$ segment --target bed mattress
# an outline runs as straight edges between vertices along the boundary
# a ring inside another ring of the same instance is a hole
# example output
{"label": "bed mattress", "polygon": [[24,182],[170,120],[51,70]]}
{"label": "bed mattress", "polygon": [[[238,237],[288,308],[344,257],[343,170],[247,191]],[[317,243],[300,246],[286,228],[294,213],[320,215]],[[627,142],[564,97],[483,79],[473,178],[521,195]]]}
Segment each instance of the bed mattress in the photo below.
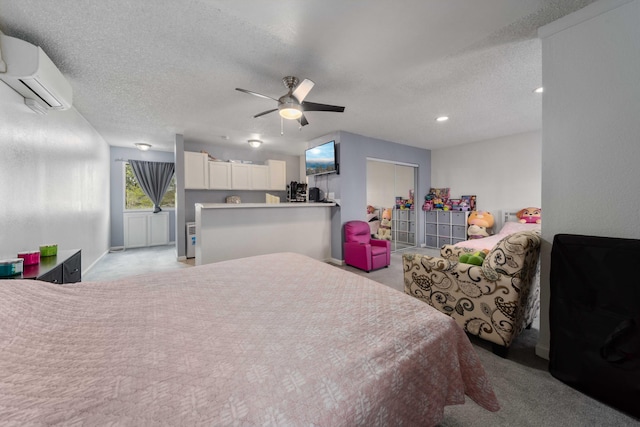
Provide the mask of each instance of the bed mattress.
{"label": "bed mattress", "polygon": [[10,424],[157,425],[271,425],[276,426],[435,425],[442,420],[444,405],[464,404],[465,394],[491,412],[500,408],[484,371],[467,337],[452,319],[416,299],[368,279],[301,255],[289,253],[258,256],[162,273],[137,276],[111,282],[87,282],[61,286],[33,280],[0,280],[0,421]]}

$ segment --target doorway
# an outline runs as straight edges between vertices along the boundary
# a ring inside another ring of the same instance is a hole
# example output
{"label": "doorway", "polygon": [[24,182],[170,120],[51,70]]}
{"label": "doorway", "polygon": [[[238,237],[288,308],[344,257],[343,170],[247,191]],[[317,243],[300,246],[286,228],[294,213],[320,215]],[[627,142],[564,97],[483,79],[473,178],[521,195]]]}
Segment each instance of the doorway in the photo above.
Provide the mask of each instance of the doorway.
{"label": "doorway", "polygon": [[415,193],[417,173],[417,165],[367,158],[367,199],[368,211],[367,220],[369,221],[372,234],[378,238],[390,240],[392,252],[408,248],[416,247],[417,243],[415,200]]}

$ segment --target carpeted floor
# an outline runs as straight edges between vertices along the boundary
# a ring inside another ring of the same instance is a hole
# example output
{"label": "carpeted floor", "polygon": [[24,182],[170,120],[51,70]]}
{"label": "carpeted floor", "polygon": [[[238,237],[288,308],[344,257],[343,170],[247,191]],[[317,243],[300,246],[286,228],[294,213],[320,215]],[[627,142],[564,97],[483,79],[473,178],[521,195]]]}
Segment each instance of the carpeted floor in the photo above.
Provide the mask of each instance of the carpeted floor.
{"label": "carpeted floor", "polygon": [[[548,427],[571,427],[640,426],[640,421],[630,417],[567,386],[550,375],[547,368],[548,361],[535,356],[535,347],[538,337],[537,321],[533,327],[523,332],[511,346],[507,360],[492,354],[490,344],[474,337],[470,338],[492,382],[496,394],[501,404],[501,410],[494,413],[486,411],[468,399],[464,405],[450,406],[445,409],[445,417],[440,427],[468,426],[507,427],[543,426]],[[107,254],[83,277],[83,281],[103,281],[131,275],[190,267],[194,261],[177,262],[174,246],[161,246],[151,248],[127,250],[123,252]],[[336,266],[404,292],[401,252],[392,253],[391,265],[387,268],[367,273],[349,266]],[[437,256],[438,250],[414,248],[409,251]]]}

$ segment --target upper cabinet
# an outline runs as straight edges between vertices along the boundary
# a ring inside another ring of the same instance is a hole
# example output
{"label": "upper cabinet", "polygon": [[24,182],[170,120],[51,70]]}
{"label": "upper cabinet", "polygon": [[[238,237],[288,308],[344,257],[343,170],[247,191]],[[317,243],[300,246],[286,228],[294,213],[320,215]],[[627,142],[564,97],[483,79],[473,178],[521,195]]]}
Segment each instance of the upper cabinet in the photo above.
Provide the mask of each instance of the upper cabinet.
{"label": "upper cabinet", "polygon": [[250,171],[251,181],[251,189],[256,190],[270,190],[269,177],[269,167],[266,165],[251,165]]}
{"label": "upper cabinet", "polygon": [[209,161],[209,189],[232,189],[232,185],[231,163],[223,162]]}
{"label": "upper cabinet", "polygon": [[258,165],[242,163],[236,163],[209,161],[207,153],[184,152],[185,168],[185,189],[238,190],[269,190],[286,191],[286,162],[277,160],[267,160],[264,165]]}
{"label": "upper cabinet", "polygon": [[251,164],[237,163],[231,163],[232,188],[240,190],[252,190],[251,180]]}
{"label": "upper cabinet", "polygon": [[206,153],[188,152],[184,152],[185,174],[185,189],[208,189],[209,185],[208,172],[209,172],[208,163],[208,156]]}
{"label": "upper cabinet", "polygon": [[274,160],[268,160],[265,162],[268,167],[269,171],[269,189],[271,190],[286,191],[286,161]]}

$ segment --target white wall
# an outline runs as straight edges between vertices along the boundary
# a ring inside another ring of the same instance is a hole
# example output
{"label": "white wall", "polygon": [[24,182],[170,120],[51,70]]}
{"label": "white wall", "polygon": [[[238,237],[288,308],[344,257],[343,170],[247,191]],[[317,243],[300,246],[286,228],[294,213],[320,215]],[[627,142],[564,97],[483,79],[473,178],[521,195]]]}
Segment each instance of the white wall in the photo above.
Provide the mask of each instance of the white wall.
{"label": "white wall", "polygon": [[109,230],[109,146],[75,109],[43,115],[36,114],[24,106],[23,98],[0,81],[0,143],[2,147],[0,158],[0,242],[0,258],[15,257],[18,251],[37,250],[41,244],[56,243],[60,249],[81,249],[83,272],[107,251]]}
{"label": "white wall", "polygon": [[[431,186],[437,188],[449,187],[452,199],[464,195],[477,195],[477,209],[490,211],[496,219],[496,230],[499,230],[503,210],[516,210],[526,207],[541,207],[541,132],[533,132],[440,149],[432,150]],[[421,204],[423,200],[415,201]]]}
{"label": "white wall", "polygon": [[640,173],[638,167],[640,150],[640,0],[601,0],[542,28],[539,33],[542,39],[543,81],[544,85],[542,151],[543,168],[542,195],[543,216],[542,229],[543,234],[541,292],[541,327],[537,353],[542,356],[548,355],[549,345],[548,309],[549,305],[549,264],[552,241],[557,233],[583,234],[610,237],[640,238]]}

